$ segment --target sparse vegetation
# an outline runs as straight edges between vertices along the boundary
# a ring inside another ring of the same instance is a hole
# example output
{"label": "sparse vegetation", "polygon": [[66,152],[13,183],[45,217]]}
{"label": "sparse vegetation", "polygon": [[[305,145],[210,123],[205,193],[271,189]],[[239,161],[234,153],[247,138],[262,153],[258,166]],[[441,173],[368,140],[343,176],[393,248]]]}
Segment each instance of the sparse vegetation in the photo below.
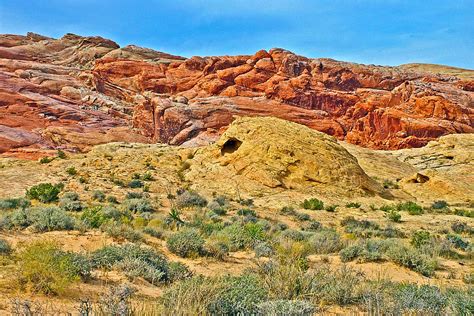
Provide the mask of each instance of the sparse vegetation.
{"label": "sparse vegetation", "polygon": [[36,185],[27,190],[26,194],[27,198],[37,200],[44,203],[48,203],[53,202],[58,200],[58,197],[63,187],[61,184],[54,185],[50,183],[42,183],[37,185]]}
{"label": "sparse vegetation", "polygon": [[203,252],[204,240],[197,231],[191,229],[187,229],[176,233],[170,236],[167,240],[167,247],[171,252],[176,254],[182,257],[192,257],[201,255]]}
{"label": "sparse vegetation", "polygon": [[324,202],[316,198],[312,198],[310,199],[306,199],[303,201],[302,206],[304,209],[313,210],[322,210],[324,207]]}

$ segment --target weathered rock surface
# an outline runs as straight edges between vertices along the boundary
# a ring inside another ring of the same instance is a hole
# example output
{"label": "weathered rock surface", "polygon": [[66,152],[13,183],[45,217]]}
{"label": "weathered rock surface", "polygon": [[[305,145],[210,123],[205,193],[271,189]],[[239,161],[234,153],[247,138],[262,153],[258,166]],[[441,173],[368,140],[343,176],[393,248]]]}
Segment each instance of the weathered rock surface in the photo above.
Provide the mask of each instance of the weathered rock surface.
{"label": "weathered rock surface", "polygon": [[299,123],[354,144],[379,149],[393,149],[419,147],[443,135],[474,132],[474,71],[431,65],[408,65],[397,67],[368,66],[325,59],[309,59],[282,49],[262,50],[251,56],[193,57],[188,59],[131,45],[121,48],[115,42],[99,37],[82,37],[70,33],[57,40],[28,32],[27,36],[11,35],[0,35],[0,153],[27,156],[35,150],[62,148],[72,150],[87,150],[91,145],[112,141],[160,142],[193,146],[217,140],[236,116],[272,116]]}
{"label": "weathered rock surface", "polygon": [[185,173],[185,178],[198,187],[200,183],[217,192],[231,192],[240,190],[254,194],[262,194],[267,191],[290,190],[294,189],[298,191],[315,192],[328,195],[343,192],[347,195],[379,195],[384,193],[383,188],[376,182],[365,174],[355,158],[332,137],[302,125],[271,117],[251,118],[246,117],[235,120],[215,144],[199,149],[190,160],[190,168]]}

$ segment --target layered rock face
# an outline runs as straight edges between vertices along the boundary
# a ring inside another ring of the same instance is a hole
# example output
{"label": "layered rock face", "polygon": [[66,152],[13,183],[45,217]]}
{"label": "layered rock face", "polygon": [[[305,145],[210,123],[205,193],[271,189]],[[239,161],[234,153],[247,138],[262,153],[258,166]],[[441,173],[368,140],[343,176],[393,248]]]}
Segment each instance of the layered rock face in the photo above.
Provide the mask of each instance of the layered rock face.
{"label": "layered rock face", "polygon": [[[419,147],[445,134],[474,132],[474,71],[462,70],[446,72],[446,75],[430,73],[430,68],[369,66],[324,59],[309,59],[282,49],[258,52],[252,56],[193,57],[188,59],[135,46],[120,47],[112,41],[98,37],[85,37],[69,34],[60,39],[53,39],[30,33],[26,36],[0,35],[0,153],[12,155],[31,155],[39,150],[61,148],[72,150],[86,150],[92,145],[114,141],[159,142],[190,146],[206,144],[217,139],[237,116],[272,116],[299,123],[354,144],[381,149],[393,149]],[[440,72],[445,68],[435,68]]]}

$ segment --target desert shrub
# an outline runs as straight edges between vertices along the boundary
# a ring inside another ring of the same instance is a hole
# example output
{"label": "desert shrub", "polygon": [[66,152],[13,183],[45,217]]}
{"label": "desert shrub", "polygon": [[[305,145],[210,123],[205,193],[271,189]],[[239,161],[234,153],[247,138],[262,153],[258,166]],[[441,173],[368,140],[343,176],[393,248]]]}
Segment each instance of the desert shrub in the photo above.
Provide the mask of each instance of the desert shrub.
{"label": "desert shrub", "polygon": [[141,258],[124,257],[124,259],[116,263],[114,267],[116,269],[123,272],[131,281],[139,277],[143,278],[150,283],[154,285],[160,282],[164,278],[166,273],[157,268]]}
{"label": "desert shrub", "polygon": [[158,238],[162,238],[163,236],[163,231],[159,230],[155,228],[149,227],[145,227],[143,230],[144,233],[153,237]]}
{"label": "desert shrub", "polygon": [[360,299],[358,289],[363,281],[363,277],[361,273],[344,265],[335,270],[329,270],[328,266],[319,267],[309,274],[311,281],[310,293],[314,300],[342,306],[357,303]]}
{"label": "desert shrub", "polygon": [[205,198],[204,198],[196,192],[187,190],[185,190],[185,191],[178,195],[176,199],[176,205],[178,208],[197,207],[203,207],[207,205],[207,202]]}
{"label": "desert shrub", "polygon": [[243,206],[250,207],[252,207],[254,204],[254,200],[251,198],[249,198],[245,199],[242,198],[238,200],[239,204]]}
{"label": "desert shrub", "polygon": [[313,220],[312,220],[305,226],[304,226],[303,230],[311,232],[317,231],[322,229],[323,227],[323,226],[320,222]]}
{"label": "desert shrub", "polygon": [[37,232],[42,232],[60,230],[70,230],[74,229],[74,219],[70,216],[64,211],[56,207],[39,207],[30,210],[29,216],[32,228]]}
{"label": "desert shrub", "polygon": [[295,214],[295,218],[299,221],[309,221],[311,219],[310,215],[305,213],[299,212],[298,212]]}
{"label": "desert shrub", "polygon": [[[134,310],[132,306],[131,298],[136,291],[128,285],[122,285],[110,287],[108,293],[101,295],[100,299],[97,305],[97,314],[100,315],[122,316],[129,315],[134,315]],[[87,308],[87,312],[83,311],[80,315],[89,315],[89,312]]]}
{"label": "desert shrub", "polygon": [[420,215],[424,213],[423,208],[415,202],[409,201],[410,202],[399,203],[397,206],[397,210],[400,211],[405,211],[409,213],[411,215]]}
{"label": "desert shrub", "polygon": [[128,187],[131,188],[140,188],[144,186],[144,184],[141,180],[137,179],[133,179],[128,183]]}
{"label": "desert shrub", "polygon": [[255,253],[255,257],[259,258],[262,257],[269,257],[273,255],[274,253],[273,247],[270,244],[270,243],[262,241],[257,241],[259,242],[256,242],[253,249]]}
{"label": "desert shrub", "polygon": [[[76,255],[62,251],[55,243],[47,241],[36,241],[26,246],[18,255],[18,272],[17,279],[21,288],[29,288],[36,292],[40,292],[46,294],[57,294],[62,292],[71,284],[81,278],[81,275],[86,275],[90,273],[90,268],[81,260],[87,260],[82,257],[79,259],[79,255]],[[78,268],[79,260],[83,262]]]}
{"label": "desert shrub", "polygon": [[305,199],[302,204],[301,206],[305,209],[312,210],[322,210],[324,207],[324,202],[316,198],[311,198],[309,199]]}
{"label": "desert shrub", "polygon": [[146,181],[153,181],[154,179],[153,180],[153,175],[149,172],[145,172],[142,177],[143,180]]}
{"label": "desert shrub", "polygon": [[399,222],[401,222],[401,215],[400,213],[393,210],[387,213],[387,217],[390,221],[398,223]]}
{"label": "desert shrub", "polygon": [[455,209],[454,212],[454,214],[458,216],[462,216],[472,218],[474,218],[474,210],[459,209]]}
{"label": "desert shrub", "polygon": [[75,167],[74,166],[70,166],[72,167],[68,167],[66,170],[66,173],[71,176],[73,176],[77,174],[77,171]]}
{"label": "desert shrub", "polygon": [[145,193],[139,192],[135,192],[131,191],[133,192],[127,192],[125,198],[126,199],[141,199],[145,197],[144,194]]}
{"label": "desert shrub", "polygon": [[94,228],[98,228],[110,219],[109,217],[108,217],[104,214],[102,206],[92,206],[94,207],[89,207],[86,209],[84,211],[81,215],[81,220],[85,223],[90,227]]}
{"label": "desert shrub", "polygon": [[124,272],[128,277],[132,279],[137,277],[141,277],[154,284],[158,282],[164,282],[168,280],[168,263],[165,257],[161,254],[149,248],[142,247],[135,244],[126,244],[121,246],[106,246],[91,253],[91,260],[93,268],[102,268],[108,270],[116,268]]}
{"label": "desert shrub", "polygon": [[280,235],[280,240],[285,240],[301,241],[305,240],[307,236],[302,232],[297,230],[289,229],[282,231]]}
{"label": "desert shrub", "polygon": [[204,250],[204,252],[209,256],[213,257],[219,260],[225,260],[229,253],[230,244],[230,240],[223,235],[213,235],[205,241]]}
{"label": "desert shrub", "polygon": [[115,240],[122,241],[138,242],[143,240],[142,234],[135,230],[131,227],[127,225],[123,224],[112,223],[108,223],[102,226],[102,228],[106,234]]}
{"label": "desert shrub", "polygon": [[106,201],[109,203],[113,204],[117,204],[119,203],[116,197],[114,196],[107,196]]}
{"label": "desert shrub", "polygon": [[430,243],[432,237],[428,231],[418,231],[413,234],[413,235],[410,242],[415,248],[421,248],[421,247]]}
{"label": "desert shrub", "polygon": [[394,189],[398,189],[399,187],[399,185],[388,179],[385,179],[383,182],[383,186],[385,189],[389,189],[393,188]]}
{"label": "desert shrub", "polygon": [[425,276],[429,277],[433,276],[435,271],[438,266],[438,263],[436,259],[420,252],[415,249],[409,248],[399,244],[393,244],[386,252],[388,257],[394,262],[400,265],[417,272]]}
{"label": "desert shrub", "polygon": [[454,245],[454,247],[462,250],[466,250],[469,246],[469,242],[468,242],[464,240],[458,235],[452,234],[448,234],[446,237],[447,240]]}
{"label": "desert shrub", "polygon": [[125,209],[134,213],[151,212],[155,211],[149,200],[147,199],[134,198],[132,199],[127,199],[123,204],[123,205]]}
{"label": "desert shrub", "polygon": [[60,193],[64,185],[58,184],[54,185],[50,183],[41,183],[34,186],[27,190],[26,195],[27,198],[32,199],[39,200],[40,202],[47,203],[53,202],[58,200],[59,193]]}
{"label": "desert shrub", "polygon": [[344,228],[345,232],[352,234],[357,237],[367,238],[374,237],[384,237],[386,238],[403,237],[404,233],[393,227],[382,228],[377,224],[367,220],[356,220],[354,217],[350,216],[344,218],[341,222],[341,224]]}
{"label": "desert shrub", "polygon": [[368,239],[342,249],[339,253],[342,262],[348,262],[358,258],[360,262],[371,262],[380,261],[384,259],[384,255],[387,250],[391,246],[392,242],[383,240],[374,240]]}
{"label": "desert shrub", "polygon": [[38,161],[42,164],[47,164],[54,160],[54,157],[43,157]]}
{"label": "desert shrub", "polygon": [[82,203],[79,200],[79,196],[77,193],[73,192],[65,192],[59,201],[59,207],[64,210],[66,211],[77,212],[81,211],[83,207]]}
{"label": "desert shrub", "polygon": [[334,230],[330,229],[323,229],[316,232],[308,239],[308,243],[310,246],[313,253],[320,254],[327,254],[336,252],[342,249],[344,245],[341,239],[339,234]]}
{"label": "desert shrub", "polygon": [[9,255],[12,251],[12,249],[10,245],[6,240],[2,239],[0,239],[0,255]]}
{"label": "desert shrub", "polygon": [[389,213],[387,212],[395,211],[395,207],[391,205],[382,205],[380,208],[381,211],[385,212]]}
{"label": "desert shrub", "polygon": [[339,206],[337,205],[328,205],[330,206],[326,206],[325,209],[327,212],[335,212],[337,207]]}
{"label": "desert shrub", "polygon": [[220,280],[222,289],[220,295],[216,296],[212,302],[207,307],[208,312],[212,315],[255,315],[257,311],[256,305],[266,299],[267,293],[260,281],[255,275],[249,274],[243,274],[245,275],[235,277],[229,276],[224,277]]}
{"label": "desert shrub", "polygon": [[92,199],[97,201],[100,202],[104,202],[106,198],[106,196],[104,192],[100,190],[95,190],[92,195]]}
{"label": "desert shrub", "polygon": [[244,216],[248,216],[257,217],[257,215],[255,211],[251,209],[240,209],[237,211],[237,215]]}
{"label": "desert shrub", "polygon": [[168,281],[170,282],[174,282],[183,280],[189,278],[193,276],[193,273],[191,272],[186,264],[179,262],[170,262],[168,266]]}
{"label": "desert shrub", "polygon": [[447,297],[449,306],[449,312],[456,315],[465,316],[469,316],[474,315],[474,287],[471,287],[464,291],[457,289],[448,289],[447,293]]}
{"label": "desert shrub", "polygon": [[164,291],[162,298],[163,305],[167,315],[203,315],[208,314],[208,307],[212,304],[216,297],[220,295],[223,291],[222,283],[219,278],[211,278],[200,276],[195,276],[175,283]]}
{"label": "desert shrub", "polygon": [[280,210],[280,214],[284,215],[288,215],[292,216],[296,215],[296,212],[294,208],[290,206],[285,206]]}
{"label": "desert shrub", "polygon": [[212,234],[219,238],[227,240],[229,251],[235,251],[246,248],[252,248],[254,244],[258,241],[262,241],[267,238],[265,230],[261,223],[248,223],[244,224],[238,223],[233,224],[225,227],[221,230]]}
{"label": "desert shrub", "polygon": [[197,231],[192,229],[188,229],[176,233],[170,236],[167,240],[167,248],[173,253],[178,255],[182,257],[186,257],[197,256],[203,253],[203,248],[205,241]]}
{"label": "desert shrub", "polygon": [[217,202],[215,200],[209,203],[208,203],[207,207],[214,213],[221,216],[226,214],[227,212],[227,208],[226,210],[225,204],[222,205]]}
{"label": "desert shrub", "polygon": [[24,209],[31,206],[31,202],[29,200],[22,198],[9,198],[11,199],[6,199],[0,200],[0,210],[10,210],[20,208]]}
{"label": "desert shrub", "polygon": [[61,159],[66,159],[67,157],[66,153],[62,150],[57,150],[57,152],[56,156]]}
{"label": "desert shrub", "polygon": [[3,229],[10,229],[14,228],[21,229],[29,227],[32,224],[31,213],[30,209],[18,209],[9,214],[2,218],[1,225]]}
{"label": "desert shrub", "polygon": [[259,315],[278,316],[312,316],[316,311],[316,307],[309,302],[301,300],[270,300],[258,304],[257,308]]}
{"label": "desert shrub", "polygon": [[466,223],[457,221],[451,225],[451,229],[456,233],[460,234],[465,233],[472,233],[474,230]]}
{"label": "desert shrub", "polygon": [[438,200],[434,202],[433,202],[431,206],[432,209],[437,210],[444,209],[448,207],[448,203],[446,201],[442,200]]}
{"label": "desert shrub", "polygon": [[447,299],[437,286],[423,285],[419,286],[415,284],[398,284],[391,294],[393,295],[395,304],[394,309],[395,313],[400,315],[413,313],[417,314],[442,315],[447,303]]}
{"label": "desert shrub", "polygon": [[361,206],[361,204],[357,202],[350,202],[345,205],[348,208],[360,208]]}

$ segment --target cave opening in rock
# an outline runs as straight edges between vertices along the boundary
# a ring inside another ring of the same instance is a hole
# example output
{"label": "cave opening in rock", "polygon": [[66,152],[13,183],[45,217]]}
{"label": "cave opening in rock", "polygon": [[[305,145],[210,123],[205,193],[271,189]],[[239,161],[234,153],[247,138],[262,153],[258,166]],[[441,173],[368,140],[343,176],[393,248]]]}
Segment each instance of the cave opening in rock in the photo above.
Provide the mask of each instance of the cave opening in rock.
{"label": "cave opening in rock", "polygon": [[242,142],[239,140],[235,138],[229,138],[223,145],[221,151],[221,155],[223,155],[235,152],[241,146]]}

